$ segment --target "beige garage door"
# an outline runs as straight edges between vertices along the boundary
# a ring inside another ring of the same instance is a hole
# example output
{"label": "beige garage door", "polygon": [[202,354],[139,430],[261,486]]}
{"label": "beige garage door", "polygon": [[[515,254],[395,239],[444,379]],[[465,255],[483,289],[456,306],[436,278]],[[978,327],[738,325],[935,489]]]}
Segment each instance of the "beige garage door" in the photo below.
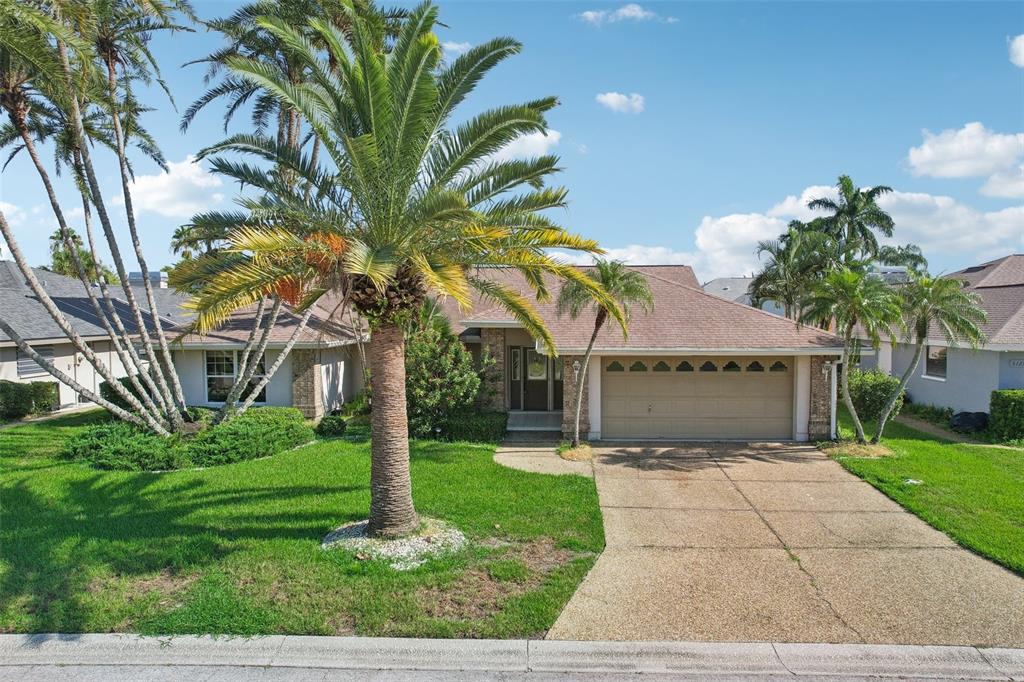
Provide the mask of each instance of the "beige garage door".
{"label": "beige garage door", "polygon": [[793,393],[795,361],[792,357],[603,357],[602,362],[602,438],[789,439],[793,434]]}

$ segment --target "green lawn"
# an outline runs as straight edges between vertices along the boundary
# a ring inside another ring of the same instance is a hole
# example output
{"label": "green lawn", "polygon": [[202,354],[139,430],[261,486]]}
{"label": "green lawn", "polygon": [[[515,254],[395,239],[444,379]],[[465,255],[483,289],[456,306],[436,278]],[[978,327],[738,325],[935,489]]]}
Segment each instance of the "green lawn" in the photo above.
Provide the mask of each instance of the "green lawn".
{"label": "green lawn", "polygon": [[[836,457],[845,468],[867,481],[900,504],[962,545],[1024,576],[1024,450],[961,444],[941,440],[897,423],[889,423],[882,443],[892,451],[892,456],[876,457]],[[844,410],[839,417],[843,435],[852,436],[853,428]],[[873,433],[873,423],[867,433]]]}
{"label": "green lawn", "polygon": [[0,430],[0,632],[287,633],[457,637],[515,637],[540,635],[550,626],[603,547],[602,523],[593,480],[572,476],[555,477],[510,470],[493,463],[491,446],[423,442],[413,443],[412,466],[415,499],[420,513],[452,522],[474,541],[467,552],[405,572],[337,550],[325,552],[318,546],[323,535],[340,524],[365,517],[369,502],[369,445],[355,438],[322,442],[270,458],[209,469],[156,474],[100,471],[54,458],[63,440],[84,424],[103,417],[96,413]]}

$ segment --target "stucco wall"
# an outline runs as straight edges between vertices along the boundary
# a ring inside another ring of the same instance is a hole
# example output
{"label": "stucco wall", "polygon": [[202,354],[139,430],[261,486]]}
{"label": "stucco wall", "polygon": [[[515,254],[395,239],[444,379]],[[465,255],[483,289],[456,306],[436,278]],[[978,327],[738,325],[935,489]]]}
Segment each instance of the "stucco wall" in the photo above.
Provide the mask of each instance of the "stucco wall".
{"label": "stucco wall", "polygon": [[[206,405],[206,388],[204,351],[200,349],[176,350],[173,355],[187,405]],[[289,355],[284,361],[267,386],[267,405],[288,406],[292,405],[292,391],[291,387],[292,375],[291,359]],[[265,365],[269,368],[277,358],[279,351],[269,349]]]}
{"label": "stucco wall", "polygon": [[[1000,353],[992,351],[972,351],[968,349],[950,348],[947,352],[947,376],[945,381],[923,377],[925,362],[923,357],[907,385],[907,392],[913,402],[951,408],[955,411],[989,411],[990,392],[1000,386],[1001,362]],[[914,347],[907,344],[898,344],[893,350],[892,374],[900,377],[913,359]]]}
{"label": "stucco wall", "polygon": [[353,346],[325,349],[320,352],[321,385],[323,393],[323,406],[326,413],[338,409],[360,391],[363,387],[363,375],[360,357],[357,349]]}
{"label": "stucco wall", "polygon": [[[53,362],[57,368],[71,377],[85,388],[97,393],[102,379],[95,371],[93,367],[81,354],[77,354],[72,343],[44,344],[54,348]],[[0,348],[0,379],[18,382],[33,382],[38,381],[59,383],[59,401],[61,407],[70,407],[79,404],[78,394],[69,386],[59,382],[48,373],[22,379],[17,374],[17,349],[13,347]],[[109,342],[91,342],[91,346],[104,364],[108,367],[115,377],[125,377],[124,370],[116,354],[111,351]]]}
{"label": "stucco wall", "polygon": [[[1024,389],[1024,352],[1004,352],[999,354],[999,389]],[[1014,368],[1013,364],[1019,365]]]}

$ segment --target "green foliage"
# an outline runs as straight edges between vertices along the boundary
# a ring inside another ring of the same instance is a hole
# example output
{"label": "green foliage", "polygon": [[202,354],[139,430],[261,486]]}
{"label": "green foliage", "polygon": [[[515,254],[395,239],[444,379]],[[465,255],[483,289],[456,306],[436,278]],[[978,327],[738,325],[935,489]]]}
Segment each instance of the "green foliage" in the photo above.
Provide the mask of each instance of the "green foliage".
{"label": "green foliage", "polygon": [[[863,420],[875,420],[879,418],[886,403],[890,397],[899,387],[900,382],[898,378],[877,370],[863,371],[856,368],[851,368],[849,376],[849,387],[851,399],[858,414]],[[892,418],[899,415],[904,398],[901,394],[894,406],[891,414]]]}
{"label": "green foliage", "polygon": [[[133,409],[123,397],[110,386],[108,382],[104,381],[100,383],[100,397],[115,405],[127,411],[132,411]],[[142,402],[142,397],[132,384],[130,377],[122,377],[117,380],[131,394]],[[140,385],[145,386],[145,384],[140,380]]]}
{"label": "green foliage", "polygon": [[406,362],[406,395],[409,430],[412,437],[429,437],[444,423],[451,421],[454,415],[469,411],[477,396],[481,382],[471,354],[455,336],[436,326],[426,326],[411,334],[406,342],[405,354]]}
{"label": "green foliage", "polygon": [[1024,390],[997,390],[992,392],[990,400],[989,433],[994,438],[1003,441],[1015,440],[1024,438]]}
{"label": "green foliage", "polygon": [[360,415],[369,415],[371,411],[371,394],[369,388],[365,388],[343,404],[341,411],[342,415],[348,417]]}
{"label": "green foliage", "polygon": [[6,419],[20,419],[31,413],[32,401],[32,392],[29,384],[7,381],[0,381],[0,416]]}
{"label": "green foliage", "polygon": [[43,414],[53,411],[59,404],[57,383],[44,381],[27,383],[7,381],[0,381],[0,418],[11,420],[20,419],[31,414]]}
{"label": "green foliage", "polygon": [[506,434],[508,415],[504,412],[467,412],[453,415],[439,422],[440,434],[440,439],[447,441],[459,441],[498,444],[502,442]]}
{"label": "green foliage", "polygon": [[162,437],[125,422],[112,422],[88,427],[65,445],[63,454],[68,459],[87,462],[98,468],[136,471],[178,469],[196,466],[204,467],[269,456],[308,442],[313,439],[313,433],[298,410],[293,408],[265,407],[251,409],[230,421],[202,430],[191,436]]}
{"label": "green foliage", "polygon": [[903,406],[902,412],[916,417],[928,422],[948,428],[953,414],[952,408],[935,406],[934,405],[913,403],[908,399]]}
{"label": "green foliage", "polygon": [[347,423],[345,418],[340,415],[325,415],[316,426],[316,434],[323,438],[330,438],[343,436],[347,428]]}

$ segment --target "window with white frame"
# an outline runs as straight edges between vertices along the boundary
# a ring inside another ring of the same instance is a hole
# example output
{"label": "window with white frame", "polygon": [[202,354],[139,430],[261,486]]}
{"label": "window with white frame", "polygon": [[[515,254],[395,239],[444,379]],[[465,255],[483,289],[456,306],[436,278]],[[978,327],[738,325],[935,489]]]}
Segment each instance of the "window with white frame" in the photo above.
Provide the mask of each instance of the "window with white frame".
{"label": "window with white frame", "polygon": [[[17,352],[17,369],[18,377],[23,379],[37,377],[46,375],[49,373],[30,356],[19,349]],[[54,357],[54,348],[51,344],[47,346],[32,346],[33,349],[43,358],[52,362]]]}
{"label": "window with white frame", "polygon": [[[240,351],[230,350],[205,350],[206,394],[207,402],[212,403],[224,402],[236,380],[239,367]],[[256,369],[249,383],[249,387],[243,393],[244,399],[252,388],[265,376],[265,359],[261,357],[256,365]],[[260,403],[266,402],[266,386],[257,395],[255,402]]]}
{"label": "window with white frame", "polygon": [[945,379],[947,375],[947,348],[930,345],[926,347],[926,351],[924,375],[931,378]]}

